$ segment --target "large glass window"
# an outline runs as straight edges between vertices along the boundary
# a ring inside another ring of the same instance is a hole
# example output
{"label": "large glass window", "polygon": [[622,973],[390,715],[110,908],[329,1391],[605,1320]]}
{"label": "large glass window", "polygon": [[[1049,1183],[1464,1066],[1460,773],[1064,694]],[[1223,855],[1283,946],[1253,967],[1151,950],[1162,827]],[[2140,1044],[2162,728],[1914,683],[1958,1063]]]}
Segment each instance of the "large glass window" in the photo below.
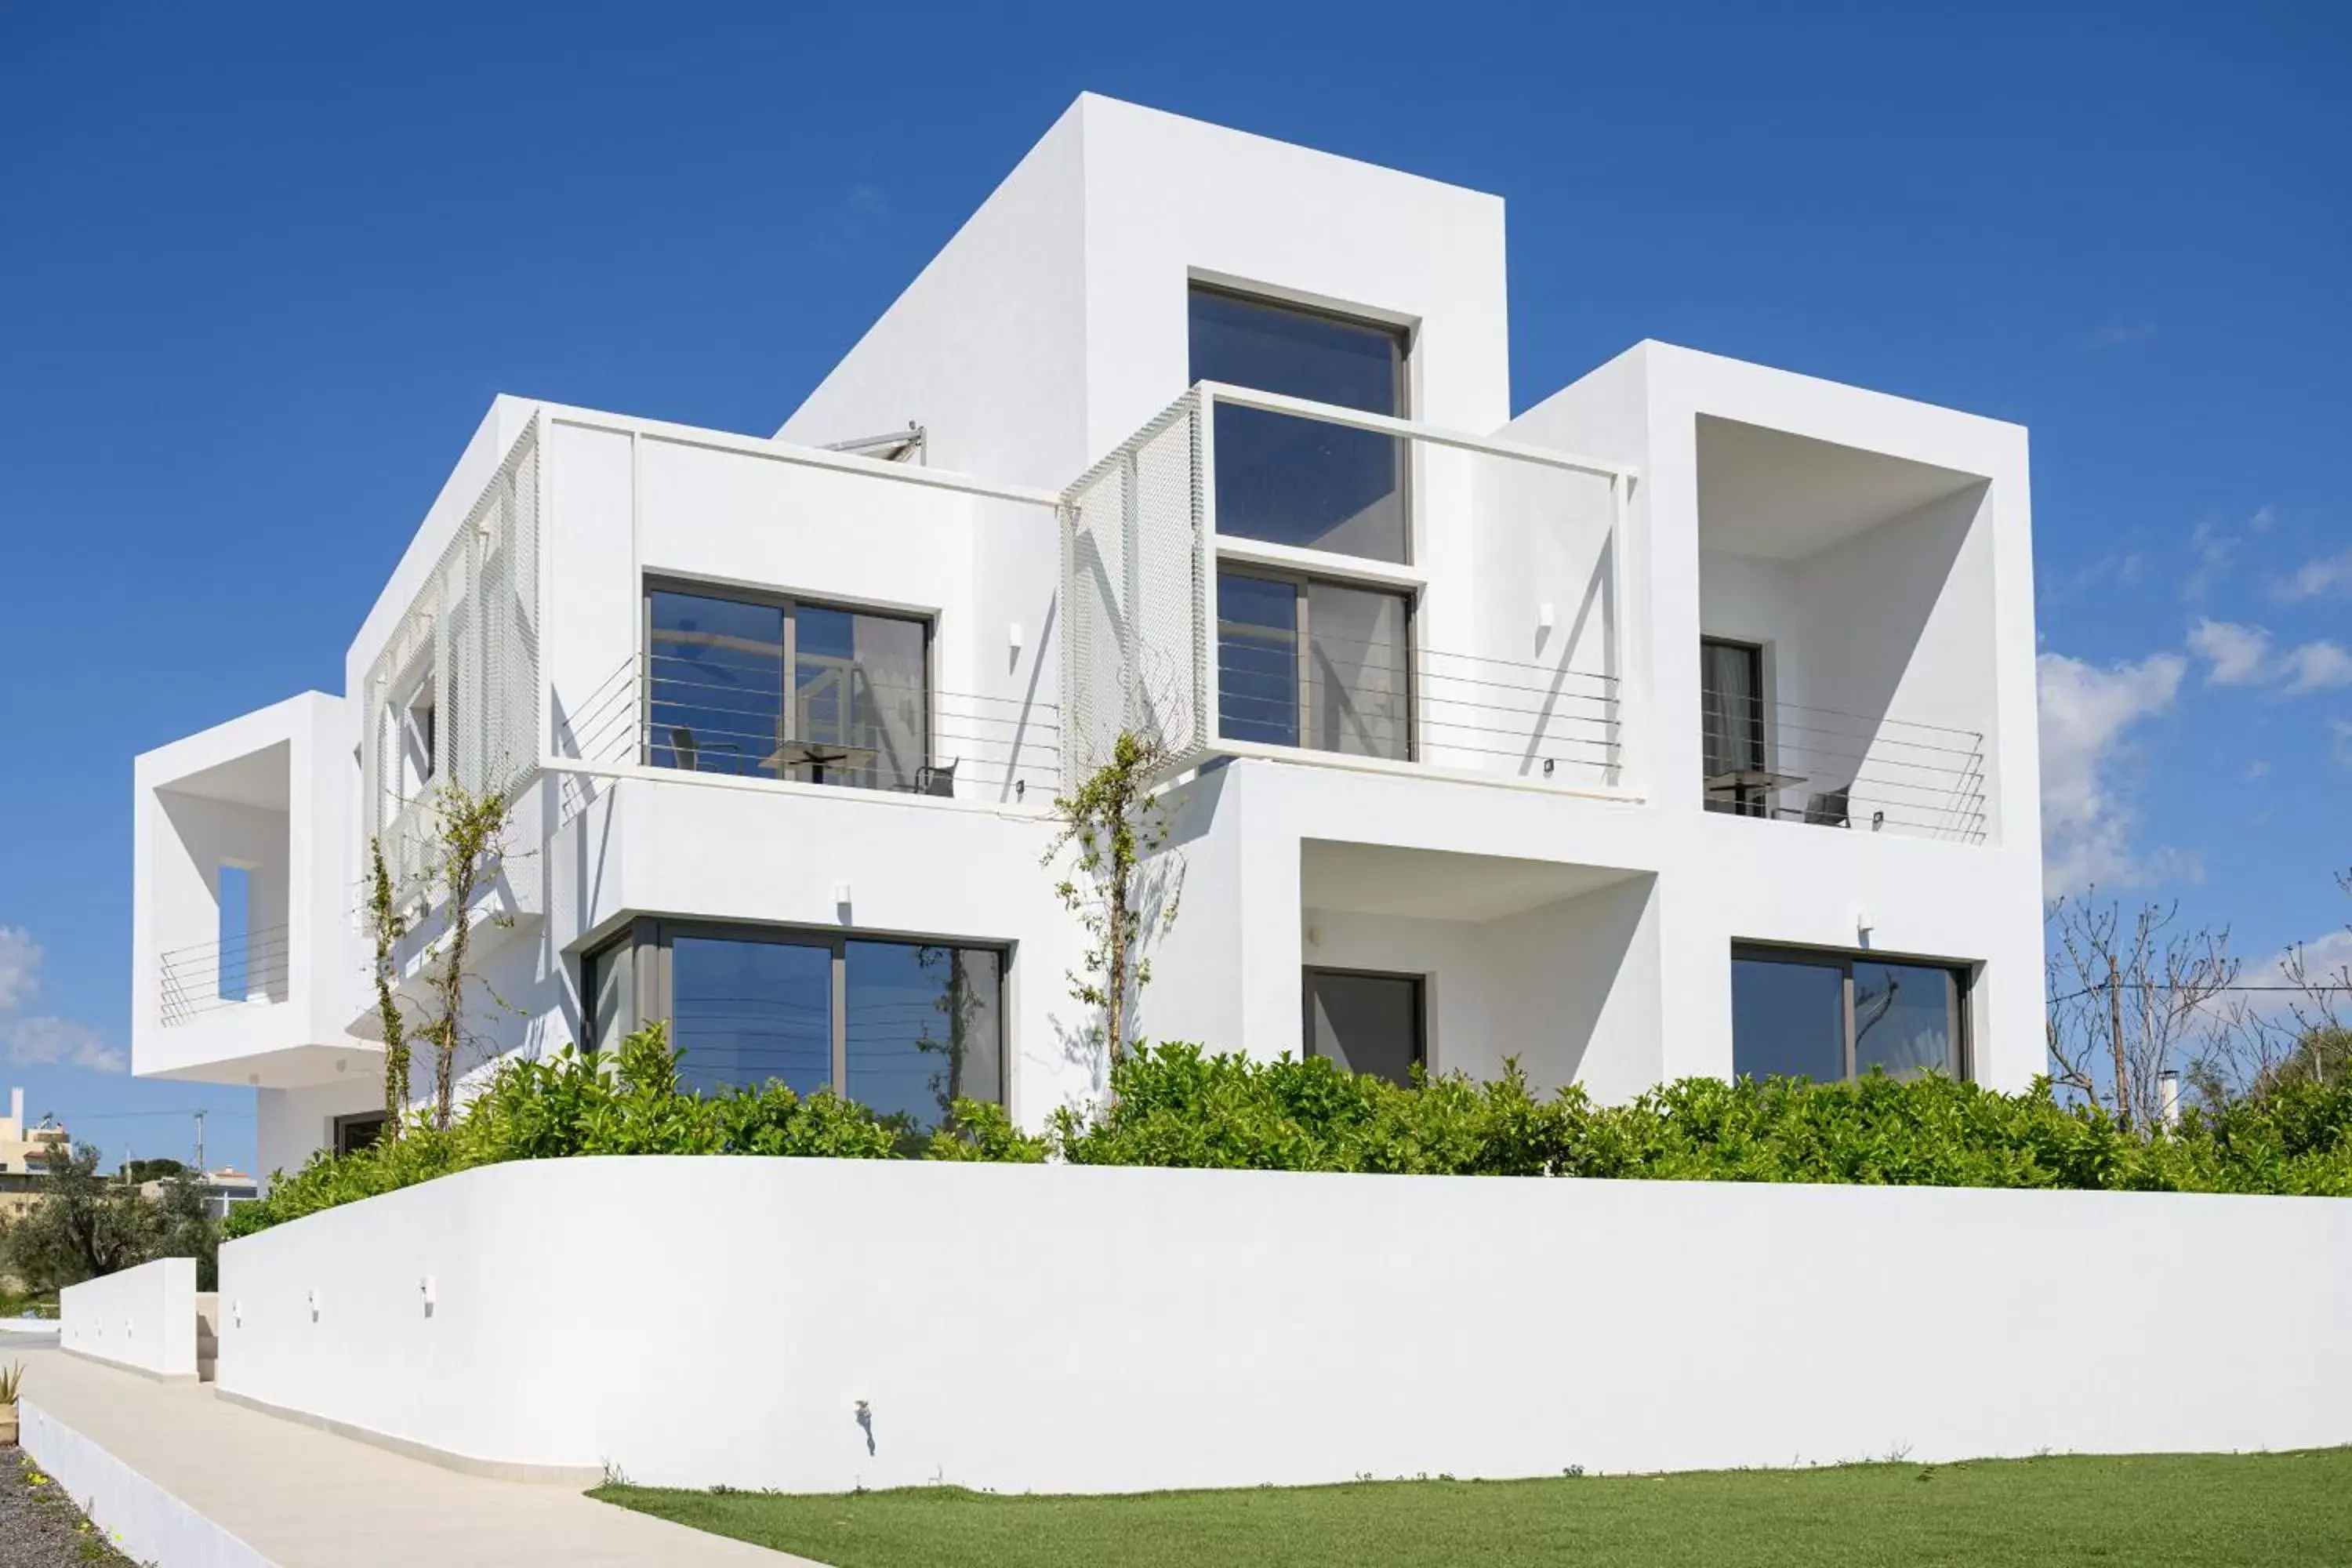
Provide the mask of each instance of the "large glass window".
{"label": "large glass window", "polygon": [[[1219,405],[1214,416],[1217,530],[1230,536],[1400,562],[1407,559],[1406,445],[1400,437],[1269,411]],[[1195,286],[1190,295],[1190,371],[1192,381],[1215,381],[1390,416],[1406,415],[1406,333],[1401,329],[1359,321]]]}
{"label": "large glass window", "polygon": [[1967,1076],[1964,1018],[1966,973],[1949,966],[1879,960],[1866,955],[1801,950],[1740,947],[1733,954],[1733,1070],[1737,1077],[1793,1077],[1832,1082],[1882,1070],[1891,1077],[1909,1078],[1932,1069],[1958,1079]]}
{"label": "large glass window", "polygon": [[1410,599],[1402,594],[1319,580],[1226,569],[1218,581],[1220,733],[1227,739],[1402,760],[1410,758]]}
{"label": "large glass window", "polygon": [[833,1085],[833,967],[830,948],[784,941],[678,934],[667,944],[672,1041],[680,1052],[680,1088],[709,1093],[734,1086],[779,1082],[803,1095]]}
{"label": "large glass window", "polygon": [[992,950],[853,940],[845,945],[846,1096],[882,1114],[901,1116],[911,1126],[927,1130],[945,1123],[956,1098],[997,1099],[1002,1079],[1000,955]]}
{"label": "large glass window", "polygon": [[[646,921],[620,943],[599,950],[583,961],[583,989],[591,998],[589,1028],[601,1046],[646,1018],[667,1017],[680,1051],[680,1087],[707,1094],[775,1081],[803,1095],[828,1087],[920,1134],[943,1125],[957,1097],[1001,1102],[1004,1090],[1003,1014],[1004,953],[994,948],[856,937],[826,932]],[[649,976],[642,1009],[613,976],[640,972]]]}
{"label": "large glass window", "polygon": [[928,626],[918,619],[782,600],[774,601],[656,588],[647,598],[647,757],[652,765],[886,789],[918,789],[928,763]]}
{"label": "large glass window", "polygon": [[1412,1066],[1425,1062],[1423,982],[1420,976],[1309,968],[1305,973],[1305,1047],[1308,1055],[1328,1058],[1351,1071],[1377,1075],[1402,1085],[1410,1083]]}

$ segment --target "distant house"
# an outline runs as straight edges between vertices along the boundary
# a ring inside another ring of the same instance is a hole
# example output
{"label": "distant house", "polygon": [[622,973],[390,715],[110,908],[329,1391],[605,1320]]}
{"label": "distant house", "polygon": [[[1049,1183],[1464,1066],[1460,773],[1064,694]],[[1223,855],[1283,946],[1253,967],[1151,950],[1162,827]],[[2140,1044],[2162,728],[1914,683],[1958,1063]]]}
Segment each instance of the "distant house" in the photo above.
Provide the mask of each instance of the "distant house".
{"label": "distant house", "polygon": [[67,1129],[46,1116],[37,1127],[27,1127],[23,1089],[10,1090],[9,1113],[0,1119],[0,1215],[29,1206],[37,1197],[47,1174],[46,1161],[53,1154],[69,1154],[72,1143]]}

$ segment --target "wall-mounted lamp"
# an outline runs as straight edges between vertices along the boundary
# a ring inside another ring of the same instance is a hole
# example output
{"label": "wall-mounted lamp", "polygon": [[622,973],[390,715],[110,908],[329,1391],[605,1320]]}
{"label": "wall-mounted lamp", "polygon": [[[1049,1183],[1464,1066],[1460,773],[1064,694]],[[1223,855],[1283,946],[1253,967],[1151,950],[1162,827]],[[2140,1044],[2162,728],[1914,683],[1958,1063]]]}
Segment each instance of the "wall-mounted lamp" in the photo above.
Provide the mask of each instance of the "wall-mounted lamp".
{"label": "wall-mounted lamp", "polygon": [[834,884],[834,899],[837,919],[844,924],[849,923],[851,919],[852,895],[852,886],[847,880]]}
{"label": "wall-mounted lamp", "polygon": [[1539,603],[1538,619],[1538,631],[1549,633],[1554,629],[1556,623],[1555,604],[1549,600]]}
{"label": "wall-mounted lamp", "polygon": [[1869,946],[1874,929],[1874,921],[1870,911],[1864,910],[1857,912],[1855,920],[1857,944],[1865,947]]}
{"label": "wall-mounted lamp", "polygon": [[436,1300],[435,1279],[428,1275],[421,1278],[419,1282],[420,1302],[425,1315],[428,1317],[433,1315]]}
{"label": "wall-mounted lamp", "polygon": [[1024,645],[1024,629],[1022,624],[1016,621],[1010,624],[1008,637],[1009,647],[1012,653],[1016,656],[1022,651]]}

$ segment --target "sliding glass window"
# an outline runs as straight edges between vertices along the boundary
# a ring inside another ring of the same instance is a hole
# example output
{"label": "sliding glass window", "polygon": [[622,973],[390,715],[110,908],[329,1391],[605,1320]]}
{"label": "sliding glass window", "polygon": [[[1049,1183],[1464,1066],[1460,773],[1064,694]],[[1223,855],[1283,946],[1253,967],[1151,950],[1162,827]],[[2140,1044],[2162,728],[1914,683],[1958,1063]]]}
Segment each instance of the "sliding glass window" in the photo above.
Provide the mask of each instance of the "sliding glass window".
{"label": "sliding glass window", "polygon": [[1848,1080],[1878,1069],[1894,1078],[1911,1078],[1933,1070],[1958,1079],[1969,1076],[1966,1039],[1967,971],[1950,966],[1891,961],[1827,951],[1739,946],[1733,950],[1733,1069],[1736,1077],[1792,1077],[1822,1081]]}
{"label": "sliding glass window", "polygon": [[1226,568],[1218,577],[1220,734],[1229,740],[1401,760],[1411,757],[1410,670],[1411,599],[1404,594],[1308,578]]}
{"label": "sliding glass window", "polygon": [[646,595],[647,762],[656,766],[902,791],[920,788],[928,759],[928,625],[920,619],[779,599],[655,586]]}
{"label": "sliding glass window", "polygon": [[[624,1028],[665,1016],[678,1051],[680,1088],[709,1095],[776,1082],[803,1095],[829,1088],[918,1133],[943,1125],[956,1098],[1003,1101],[1004,953],[990,947],[863,938],[820,931],[642,920],[624,942],[600,949],[583,963],[583,994],[591,999],[590,1031],[598,1047],[609,1049]],[[640,1009],[615,975],[645,973],[647,994]]]}
{"label": "sliding glass window", "polygon": [[[1398,437],[1298,416],[1220,404],[1214,413],[1217,531],[1230,536],[1402,563],[1409,554],[1406,443]],[[1190,379],[1213,381],[1398,418],[1407,415],[1407,334],[1403,329],[1366,322],[1195,285],[1190,294]]]}

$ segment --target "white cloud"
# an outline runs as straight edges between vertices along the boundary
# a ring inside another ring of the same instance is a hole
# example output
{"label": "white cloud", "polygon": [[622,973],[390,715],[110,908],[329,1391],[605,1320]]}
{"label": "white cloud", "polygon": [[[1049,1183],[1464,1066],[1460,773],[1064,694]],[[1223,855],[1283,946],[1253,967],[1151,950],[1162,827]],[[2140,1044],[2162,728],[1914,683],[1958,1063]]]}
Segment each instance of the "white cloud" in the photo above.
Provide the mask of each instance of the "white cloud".
{"label": "white cloud", "polygon": [[0,925],[0,1059],[16,1066],[65,1066],[107,1072],[122,1072],[128,1068],[124,1054],[87,1026],[54,1016],[7,1017],[37,993],[43,952],[25,928]]}
{"label": "white cloud", "polygon": [[2333,556],[2317,558],[2305,562],[2292,575],[2276,585],[2280,596],[2290,600],[2333,595],[2352,595],[2352,547]]}
{"label": "white cloud", "polygon": [[2352,654],[2337,643],[2322,640],[2302,645],[2285,656],[2284,663],[2291,677],[2286,690],[2288,695],[2298,695],[2352,684]]}
{"label": "white cloud", "polygon": [[2205,678],[2209,685],[2246,685],[2262,679],[2269,658],[2271,635],[2263,628],[2201,618],[2190,628],[2188,640],[2190,650],[2211,664]]}
{"label": "white cloud", "polygon": [[0,925],[0,1013],[12,1011],[32,996],[37,990],[37,976],[43,952],[33,941],[29,931],[22,928]]}
{"label": "white cloud", "polygon": [[2117,753],[2132,728],[2171,707],[2189,666],[2186,658],[2170,652],[2152,654],[2141,661],[2103,668],[2062,655],[2042,654],[2038,661],[2045,888],[2053,892],[2075,891],[2095,882],[2126,885],[2144,879],[2146,871],[2128,844],[2135,814],[2117,794],[2111,775]]}
{"label": "white cloud", "polygon": [[106,1043],[99,1032],[69,1020],[53,1017],[26,1017],[0,1026],[0,1034],[5,1034],[5,1058],[14,1066],[63,1066],[119,1074],[128,1068],[122,1050]]}

